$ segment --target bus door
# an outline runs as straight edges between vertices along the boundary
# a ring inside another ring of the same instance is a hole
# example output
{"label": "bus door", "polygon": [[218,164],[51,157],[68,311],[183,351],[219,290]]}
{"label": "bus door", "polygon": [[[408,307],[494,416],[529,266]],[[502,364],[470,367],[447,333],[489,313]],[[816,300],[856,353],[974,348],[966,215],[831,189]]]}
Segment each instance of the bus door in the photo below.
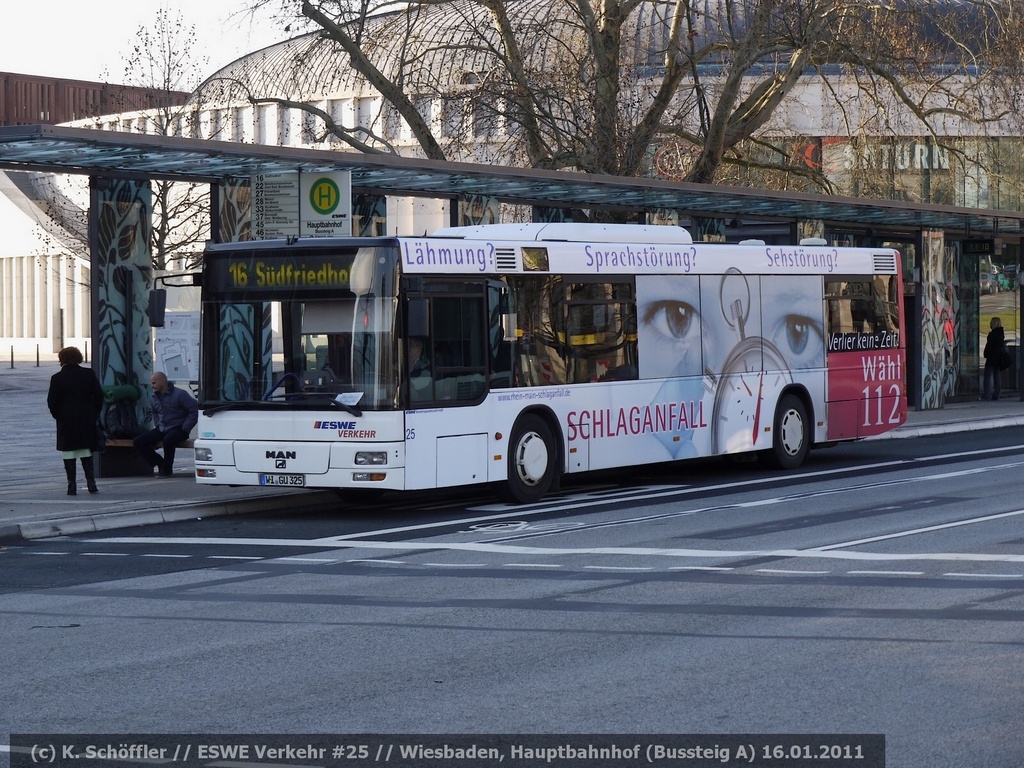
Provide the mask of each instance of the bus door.
{"label": "bus door", "polygon": [[[488,419],[474,416],[471,407],[485,402],[492,359],[489,299],[491,288],[484,280],[469,280],[456,277],[424,278],[413,277],[406,280],[402,360],[404,364],[402,376],[406,411],[407,464],[406,483],[408,488],[427,488],[479,483],[487,481],[488,460]],[[493,301],[497,311],[503,306],[497,286]]]}
{"label": "bus door", "polygon": [[513,386],[513,371],[517,333],[517,325],[508,286],[503,282],[491,279],[487,286],[488,354],[490,369],[488,376],[488,389],[507,388]]}

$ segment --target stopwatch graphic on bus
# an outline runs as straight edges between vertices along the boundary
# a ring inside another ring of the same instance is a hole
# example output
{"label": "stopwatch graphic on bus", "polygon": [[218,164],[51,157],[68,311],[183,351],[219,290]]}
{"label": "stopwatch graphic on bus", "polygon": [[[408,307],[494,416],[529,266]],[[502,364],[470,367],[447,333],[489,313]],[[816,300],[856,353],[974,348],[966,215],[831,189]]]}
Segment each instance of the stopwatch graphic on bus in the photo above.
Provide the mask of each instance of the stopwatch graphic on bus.
{"label": "stopwatch graphic on bus", "polygon": [[695,429],[688,439],[696,444],[691,448],[671,447],[663,440],[673,457],[727,453],[765,448],[774,426],[775,407],[784,389],[794,383],[794,369],[804,385],[822,391],[824,384],[824,335],[820,277],[800,276],[777,279],[770,276],[747,275],[732,267],[722,275],[676,276],[665,278],[638,278],[638,307],[641,377],[672,376],[656,397],[702,397],[709,430],[702,436]]}

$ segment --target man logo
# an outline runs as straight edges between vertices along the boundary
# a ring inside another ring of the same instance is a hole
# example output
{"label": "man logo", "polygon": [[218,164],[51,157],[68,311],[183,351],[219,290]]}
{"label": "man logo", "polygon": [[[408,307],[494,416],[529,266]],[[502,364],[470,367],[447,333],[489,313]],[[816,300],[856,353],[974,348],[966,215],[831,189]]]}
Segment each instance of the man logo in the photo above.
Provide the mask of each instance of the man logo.
{"label": "man logo", "polygon": [[295,451],[268,450],[265,457],[268,459],[275,459],[275,469],[285,469],[287,466],[287,459],[294,459],[298,456]]}

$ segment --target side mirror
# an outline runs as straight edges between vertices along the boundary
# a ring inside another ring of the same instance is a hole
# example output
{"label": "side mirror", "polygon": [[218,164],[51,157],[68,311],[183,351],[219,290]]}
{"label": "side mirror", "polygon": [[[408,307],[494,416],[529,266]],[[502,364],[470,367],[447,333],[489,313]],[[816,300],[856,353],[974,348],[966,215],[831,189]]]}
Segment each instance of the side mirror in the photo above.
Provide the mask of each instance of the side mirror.
{"label": "side mirror", "polygon": [[155,327],[163,327],[165,323],[166,301],[166,289],[152,289],[149,293],[149,298],[147,310],[147,314],[150,326]]}

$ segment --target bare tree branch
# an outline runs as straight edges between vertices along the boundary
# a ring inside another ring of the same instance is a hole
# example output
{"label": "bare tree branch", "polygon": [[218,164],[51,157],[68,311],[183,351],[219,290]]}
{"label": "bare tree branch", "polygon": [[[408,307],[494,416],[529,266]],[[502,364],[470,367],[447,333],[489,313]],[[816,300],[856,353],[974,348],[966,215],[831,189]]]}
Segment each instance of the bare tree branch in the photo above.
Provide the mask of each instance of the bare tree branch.
{"label": "bare tree branch", "polygon": [[[978,132],[1007,132],[1020,122],[1024,37],[1023,16],[1011,0],[667,0],[429,0],[408,4],[375,4],[368,0],[282,0],[282,7],[298,10],[335,49],[334,54],[307,46],[295,65],[308,67],[313,56],[335,56],[335,79],[356,92],[373,93],[403,118],[419,151],[431,159],[460,159],[481,153],[489,142],[497,157],[534,167],[641,176],[652,172],[651,157],[666,143],[682,139],[694,149],[686,179],[713,182],[742,166],[783,185],[788,174],[798,183],[831,188],[821,169],[790,162],[776,137],[802,135],[803,127],[789,116],[803,111],[823,126],[807,140],[830,137],[825,128],[841,130],[850,142],[865,137],[926,136],[940,142],[949,125],[962,124]],[[342,124],[312,100],[308,89],[290,93],[251,92],[250,101],[304,110],[322,121],[326,131],[356,150],[398,152],[403,148],[387,130]],[[489,122],[505,131],[503,136],[473,136],[474,127]],[[427,113],[422,99],[433,99],[435,112]],[[832,99],[818,110],[815,99]]]}

